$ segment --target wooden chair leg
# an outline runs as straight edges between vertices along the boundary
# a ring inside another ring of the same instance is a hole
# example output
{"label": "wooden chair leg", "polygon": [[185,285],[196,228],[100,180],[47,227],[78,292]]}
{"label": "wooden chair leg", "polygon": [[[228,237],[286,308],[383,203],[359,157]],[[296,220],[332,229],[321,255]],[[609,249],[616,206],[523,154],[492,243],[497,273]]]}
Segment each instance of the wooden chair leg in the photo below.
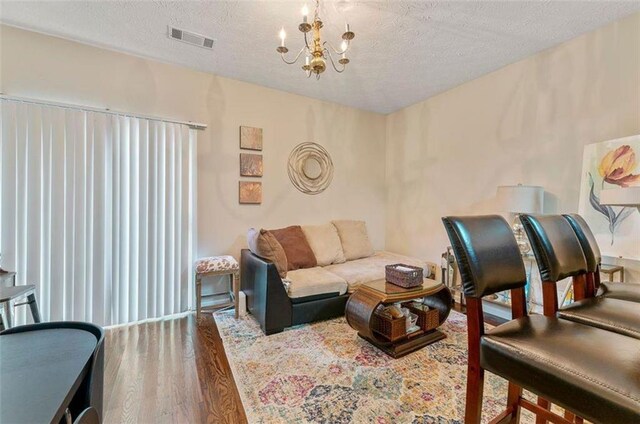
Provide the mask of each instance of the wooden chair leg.
{"label": "wooden chair leg", "polygon": [[28,302],[31,312],[34,323],[39,323],[42,321],[41,320],[37,303],[34,292],[31,294],[27,296]]}
{"label": "wooden chair leg", "polygon": [[465,414],[465,424],[479,424],[481,420],[482,407],[483,397],[484,369],[469,365],[467,375],[466,401]]}
{"label": "wooden chair leg", "polygon": [[523,389],[511,382],[509,382],[508,390],[507,407],[508,410],[511,410],[511,417],[508,422],[511,424],[518,424],[520,420],[520,412],[521,410],[519,402],[522,395]]}
{"label": "wooden chair leg", "polygon": [[584,299],[588,297],[588,292],[586,275],[582,274],[583,275],[578,275],[573,277],[572,281],[574,293],[574,300],[579,301]]}
{"label": "wooden chair leg", "polygon": [[545,316],[554,317],[558,309],[558,299],[556,289],[556,283],[549,281],[542,281],[543,297],[543,312]]}
{"label": "wooden chair leg", "polygon": [[200,277],[196,277],[196,320],[199,321],[200,315],[202,296],[201,278]]}
{"label": "wooden chair leg", "polygon": [[484,370],[480,365],[480,339],[484,332],[483,316],[481,299],[466,297],[467,305],[468,335],[468,358],[467,381],[466,395],[465,418],[465,424],[479,424],[481,420],[484,378]]}
{"label": "wooden chair leg", "polygon": [[[539,397],[538,396],[537,404],[542,408],[548,410],[550,410],[551,405],[549,401],[543,398]],[[546,424],[547,420],[542,417],[536,416],[536,424]]]}

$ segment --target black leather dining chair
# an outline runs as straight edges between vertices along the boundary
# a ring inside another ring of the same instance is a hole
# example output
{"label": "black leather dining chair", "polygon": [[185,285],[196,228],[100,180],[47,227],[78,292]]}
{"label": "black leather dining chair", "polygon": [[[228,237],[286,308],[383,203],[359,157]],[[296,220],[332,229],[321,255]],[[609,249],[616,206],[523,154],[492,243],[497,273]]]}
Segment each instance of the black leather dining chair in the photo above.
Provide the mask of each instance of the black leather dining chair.
{"label": "black leather dining chair", "polygon": [[600,278],[601,252],[595,237],[586,221],[579,214],[565,214],[563,216],[570,224],[580,243],[587,262],[587,278],[588,284],[592,284],[597,294],[611,298],[636,302],[640,302],[640,284],[611,282],[601,283]]}
{"label": "black leather dining chair", "polygon": [[[605,296],[595,296],[594,278],[586,278],[595,272],[598,260],[592,249],[584,250],[570,222],[562,215],[535,215],[521,214],[520,218],[531,243],[535,255],[542,281],[543,291],[543,307],[545,315],[558,317],[598,327],[640,339],[640,309],[637,303]],[[577,301],[558,309],[557,283],[568,276],[573,278],[574,295]]]}
{"label": "black leather dining chair", "polygon": [[[484,372],[489,371],[509,381],[506,409],[492,422],[518,423],[522,407],[544,419],[563,424],[575,423],[521,397],[523,388],[593,423],[640,422],[640,381],[637,377],[637,353],[640,348],[640,340],[616,333],[551,316],[528,315],[524,290],[526,275],[519,249],[509,224],[499,215],[466,217],[444,217],[443,221],[459,266],[467,307],[468,349],[467,384],[465,423],[472,424],[481,422]],[[505,290],[511,290],[513,320],[485,332],[481,297]]]}
{"label": "black leather dining chair", "polygon": [[100,419],[102,417],[103,405],[104,357],[104,328],[91,323],[72,321],[61,321],[59,322],[49,322],[18,326],[0,332],[0,335],[5,335],[31,331],[35,331],[47,329],[77,329],[86,331],[94,335],[97,340],[88,374],[79,388],[70,407],[71,412],[73,416],[78,416],[89,406],[94,407]]}

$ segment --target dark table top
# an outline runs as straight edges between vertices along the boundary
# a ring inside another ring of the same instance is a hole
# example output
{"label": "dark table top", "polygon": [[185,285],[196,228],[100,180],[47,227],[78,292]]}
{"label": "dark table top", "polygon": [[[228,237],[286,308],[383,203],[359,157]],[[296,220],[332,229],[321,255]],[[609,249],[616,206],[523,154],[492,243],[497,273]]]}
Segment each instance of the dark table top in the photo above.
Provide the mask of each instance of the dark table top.
{"label": "dark table top", "polygon": [[65,410],[87,372],[89,362],[97,344],[96,336],[86,331],[77,329],[47,329],[0,336],[0,424],[17,423],[42,423],[59,422]]}

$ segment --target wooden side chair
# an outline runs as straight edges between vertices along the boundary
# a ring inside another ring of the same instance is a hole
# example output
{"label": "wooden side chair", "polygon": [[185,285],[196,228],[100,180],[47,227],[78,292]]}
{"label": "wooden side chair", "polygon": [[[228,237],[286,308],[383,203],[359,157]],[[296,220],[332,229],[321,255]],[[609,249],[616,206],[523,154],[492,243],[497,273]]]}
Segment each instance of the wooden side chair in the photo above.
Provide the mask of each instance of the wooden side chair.
{"label": "wooden side chair", "polygon": [[[36,323],[41,322],[40,314],[35,296],[35,285],[19,285],[17,286],[0,287],[0,312],[2,319],[2,329],[8,329],[14,327],[14,307],[24,305],[28,305],[30,308],[33,320]],[[27,298],[24,302],[18,303],[15,302],[23,298]]]}
{"label": "wooden side chair", "polygon": [[[556,414],[522,397],[523,388],[542,398],[594,423],[635,422],[640,421],[640,381],[637,377],[637,353],[640,348],[640,340],[616,333],[551,316],[528,315],[524,289],[526,282],[525,270],[517,243],[508,223],[501,216],[445,217],[443,221],[459,265],[467,304],[468,346],[467,388],[465,414],[465,424],[481,423],[484,375],[485,369],[509,381],[506,409],[490,422],[495,423],[519,423],[521,407],[529,410],[543,420],[559,424],[574,424],[575,421]],[[481,297],[505,290],[511,290],[513,320],[485,332]]]}

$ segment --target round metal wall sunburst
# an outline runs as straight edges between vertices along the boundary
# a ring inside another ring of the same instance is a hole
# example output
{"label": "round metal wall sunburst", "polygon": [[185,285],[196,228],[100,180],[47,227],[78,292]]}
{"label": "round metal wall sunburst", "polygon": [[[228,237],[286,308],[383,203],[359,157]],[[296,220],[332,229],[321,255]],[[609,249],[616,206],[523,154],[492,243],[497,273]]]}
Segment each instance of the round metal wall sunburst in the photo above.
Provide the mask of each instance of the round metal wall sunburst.
{"label": "round metal wall sunburst", "polygon": [[306,194],[313,195],[321,193],[330,185],[333,175],[333,162],[327,150],[317,143],[310,142],[306,142],[298,145],[293,149],[289,157],[288,164],[288,175],[293,185],[300,191]]}

